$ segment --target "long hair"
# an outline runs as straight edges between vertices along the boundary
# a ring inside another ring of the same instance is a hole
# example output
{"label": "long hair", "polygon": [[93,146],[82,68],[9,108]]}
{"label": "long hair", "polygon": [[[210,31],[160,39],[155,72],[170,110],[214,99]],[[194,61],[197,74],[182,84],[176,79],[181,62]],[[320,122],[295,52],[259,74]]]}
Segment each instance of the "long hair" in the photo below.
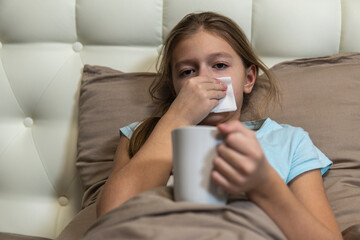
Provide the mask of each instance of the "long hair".
{"label": "long hair", "polygon": [[[130,141],[129,152],[130,158],[138,151],[152,131],[160,118],[166,113],[176,96],[172,80],[172,58],[174,49],[182,40],[186,39],[202,30],[218,35],[228,43],[241,58],[245,69],[253,65],[256,67],[257,76],[259,73],[259,69],[268,77],[269,81],[267,93],[263,100],[263,104],[255,111],[258,118],[263,110],[272,101],[278,102],[279,96],[276,81],[268,69],[256,55],[248,39],[239,26],[232,20],[222,15],[212,12],[203,12],[201,13],[192,13],[185,16],[171,31],[165,41],[160,55],[157,62],[157,68],[158,76],[151,85],[149,91],[155,104],[155,110],[152,116],[144,120],[140,126],[135,131]],[[242,112],[247,110],[251,95],[244,94],[243,101]],[[257,84],[255,83],[254,89]]]}

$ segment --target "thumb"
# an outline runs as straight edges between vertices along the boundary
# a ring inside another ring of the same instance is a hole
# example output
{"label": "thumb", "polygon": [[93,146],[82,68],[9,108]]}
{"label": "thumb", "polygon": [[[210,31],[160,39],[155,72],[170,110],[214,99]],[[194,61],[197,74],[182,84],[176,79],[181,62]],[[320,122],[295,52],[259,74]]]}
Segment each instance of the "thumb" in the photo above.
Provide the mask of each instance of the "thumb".
{"label": "thumb", "polygon": [[235,121],[230,121],[232,122],[218,124],[217,127],[219,131],[225,134],[227,134],[235,132],[242,132],[246,131],[246,127],[239,121],[237,120],[233,120]]}

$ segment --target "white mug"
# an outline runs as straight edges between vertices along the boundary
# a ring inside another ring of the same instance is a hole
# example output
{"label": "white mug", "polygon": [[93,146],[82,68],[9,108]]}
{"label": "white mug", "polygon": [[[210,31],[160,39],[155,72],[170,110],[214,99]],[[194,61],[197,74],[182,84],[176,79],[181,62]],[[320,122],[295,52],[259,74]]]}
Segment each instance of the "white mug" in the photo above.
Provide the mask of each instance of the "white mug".
{"label": "white mug", "polygon": [[172,131],[173,159],[174,187],[174,195],[175,201],[187,201],[199,203],[223,205],[226,204],[227,199],[227,195],[224,189],[211,180],[211,172],[213,168],[213,160],[217,155],[216,146],[223,142],[223,138],[216,127],[208,126],[190,126],[176,129]]}

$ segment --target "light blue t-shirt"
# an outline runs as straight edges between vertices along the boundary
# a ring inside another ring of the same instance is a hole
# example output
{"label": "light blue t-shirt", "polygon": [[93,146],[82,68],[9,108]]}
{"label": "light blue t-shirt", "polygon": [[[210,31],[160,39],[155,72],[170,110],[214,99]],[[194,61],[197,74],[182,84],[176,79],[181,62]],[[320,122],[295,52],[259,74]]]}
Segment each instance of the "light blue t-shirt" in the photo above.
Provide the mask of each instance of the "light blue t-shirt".
{"label": "light blue t-shirt", "polygon": [[[332,163],[313,143],[310,138],[308,133],[299,127],[295,127],[285,124],[279,124],[269,118],[266,119],[249,122],[241,122],[249,129],[255,130],[255,134],[260,144],[269,163],[277,172],[284,181],[288,183],[296,177],[305,172],[316,169],[320,169],[323,175],[330,167]],[[139,122],[136,122],[120,129],[120,134],[125,136],[130,139]]]}

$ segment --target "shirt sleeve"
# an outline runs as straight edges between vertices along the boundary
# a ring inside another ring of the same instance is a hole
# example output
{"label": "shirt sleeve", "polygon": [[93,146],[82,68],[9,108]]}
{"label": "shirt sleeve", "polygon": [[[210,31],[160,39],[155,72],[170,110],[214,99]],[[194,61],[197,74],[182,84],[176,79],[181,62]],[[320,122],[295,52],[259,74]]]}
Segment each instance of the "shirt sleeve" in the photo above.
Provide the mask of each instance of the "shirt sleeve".
{"label": "shirt sleeve", "polygon": [[140,122],[135,122],[133,123],[132,123],[126,126],[119,129],[120,131],[120,137],[123,136],[128,137],[126,138],[130,139],[133,133],[139,125]]}
{"label": "shirt sleeve", "polygon": [[320,169],[322,175],[331,167],[332,163],[313,143],[310,138],[307,132],[303,131],[301,135],[300,139],[295,151],[291,164],[291,168],[286,182],[289,183],[293,179],[303,173],[312,170],[316,169]]}

